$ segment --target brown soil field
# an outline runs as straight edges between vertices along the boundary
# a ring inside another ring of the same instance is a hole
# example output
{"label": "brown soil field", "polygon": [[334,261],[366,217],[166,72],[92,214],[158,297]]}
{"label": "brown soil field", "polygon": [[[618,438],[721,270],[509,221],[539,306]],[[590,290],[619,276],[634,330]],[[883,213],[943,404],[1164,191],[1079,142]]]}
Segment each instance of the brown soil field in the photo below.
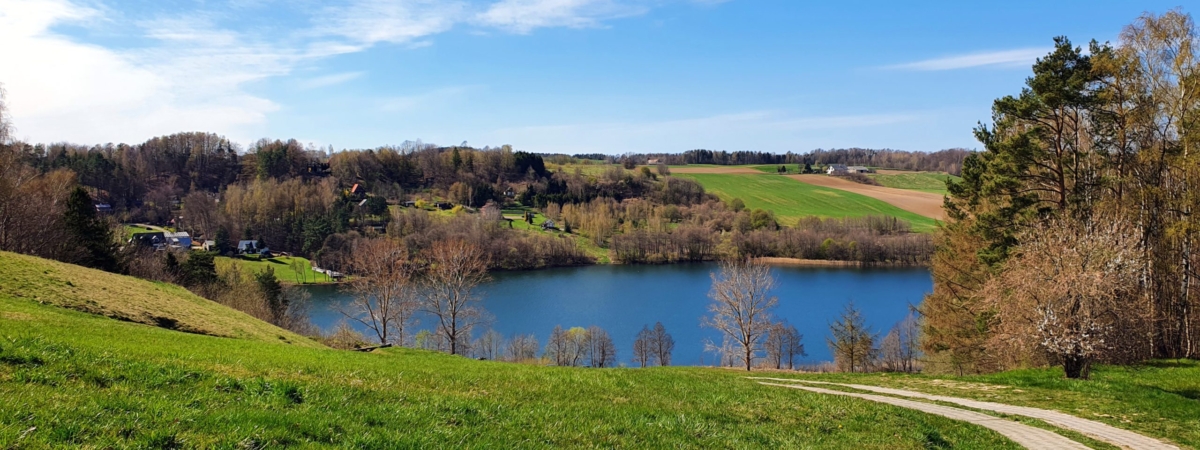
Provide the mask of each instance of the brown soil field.
{"label": "brown soil field", "polygon": [[905,210],[928,217],[944,221],[946,217],[943,207],[943,198],[940,194],[862,184],[841,178],[818,174],[806,174],[804,175],[786,175],[798,181],[818,186],[842,190],[874,198],[888,203]]}

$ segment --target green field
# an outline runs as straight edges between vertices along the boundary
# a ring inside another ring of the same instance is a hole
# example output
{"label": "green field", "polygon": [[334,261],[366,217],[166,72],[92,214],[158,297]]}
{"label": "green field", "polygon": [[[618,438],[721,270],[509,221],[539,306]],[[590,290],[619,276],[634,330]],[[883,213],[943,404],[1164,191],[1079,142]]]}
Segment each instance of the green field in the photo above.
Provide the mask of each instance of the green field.
{"label": "green field", "polygon": [[947,179],[959,180],[961,178],[943,173],[923,172],[911,172],[913,173],[893,174],[869,174],[869,176],[884,186],[893,188],[914,190],[939,194],[943,195],[947,194],[946,183]]}
{"label": "green field", "polygon": [[[557,224],[559,231],[555,232],[551,231],[544,231],[541,227],[547,218],[541,213],[531,209],[526,209],[515,208],[511,209],[503,209],[502,214],[508,218],[514,218],[512,228],[532,233],[554,233],[558,235],[565,235],[563,228],[561,223]],[[607,264],[611,262],[607,249],[598,246],[589,239],[578,234],[573,234],[567,235],[574,239],[578,248],[586,254],[595,259],[598,264]],[[530,224],[521,219],[525,211],[529,211],[534,212],[533,224]]]}
{"label": "green field", "polygon": [[[277,279],[282,283],[297,284],[327,283],[332,281],[327,275],[315,272],[309,260],[302,257],[295,257],[279,256],[271,258],[262,259],[255,257],[227,257],[217,256],[215,262],[219,273],[225,273],[235,262],[241,266],[242,270],[256,273],[264,271],[268,267],[272,268]],[[293,265],[301,267],[298,272]]]}
{"label": "green field", "polygon": [[797,219],[807,216],[834,217],[858,217],[870,215],[883,215],[894,216],[909,222],[914,231],[932,231],[935,227],[935,220],[906,211],[876,199],[840,190],[815,186],[781,176],[744,174],[678,174],[677,176],[693,179],[701,183],[707,191],[714,193],[724,200],[740,197],[748,208],[759,208],[773,211],[785,225],[793,225]]}

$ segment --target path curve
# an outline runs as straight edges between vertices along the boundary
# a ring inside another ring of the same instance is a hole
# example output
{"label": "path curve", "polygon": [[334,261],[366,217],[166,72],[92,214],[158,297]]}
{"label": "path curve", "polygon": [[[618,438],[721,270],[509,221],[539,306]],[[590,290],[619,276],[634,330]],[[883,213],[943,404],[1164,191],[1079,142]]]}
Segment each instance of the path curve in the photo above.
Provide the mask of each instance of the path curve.
{"label": "path curve", "polygon": [[975,409],[1020,416],[1037,419],[1057,427],[1077,432],[1094,439],[1127,449],[1168,450],[1180,450],[1177,446],[1150,437],[1092,420],[1078,417],[1057,411],[960,398],[926,394],[920,392],[865,385],[834,383],[815,381],[764,377],[760,379],[800,383],[839,386],[860,390],[911,398],[916,398],[955,404]]}
{"label": "path curve", "polygon": [[759,381],[760,384],[790,388],[823,394],[847,396],[902,407],[966,422],[990,429],[1027,448],[1042,450],[1057,450],[1064,449],[1077,450],[1088,449],[1088,447],[1053,432],[1005,419],[977,412],[939,405],[879,395],[852,393],[826,389],[803,385],[772,383]]}
{"label": "path curve", "polygon": [[787,175],[789,178],[812,185],[842,190],[874,198],[885,202],[904,210],[939,220],[946,220],[943,195],[933,193],[857,183],[842,178],[819,174],[804,174],[802,175]]}

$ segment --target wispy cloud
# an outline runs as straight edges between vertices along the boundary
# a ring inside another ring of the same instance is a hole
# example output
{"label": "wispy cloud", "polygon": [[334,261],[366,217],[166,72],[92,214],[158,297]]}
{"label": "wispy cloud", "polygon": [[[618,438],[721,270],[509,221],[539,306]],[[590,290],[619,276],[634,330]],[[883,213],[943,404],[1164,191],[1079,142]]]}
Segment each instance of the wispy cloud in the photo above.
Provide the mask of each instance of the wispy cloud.
{"label": "wispy cloud", "polygon": [[346,72],[321,76],[308,79],[298,83],[302,89],[314,89],[336,85],[344,83],[361,77],[365,72]]}
{"label": "wispy cloud", "polygon": [[887,69],[923,71],[939,71],[983,67],[1002,67],[1006,68],[1021,67],[1028,67],[1038,58],[1044,56],[1053,49],[1047,48],[1024,48],[1010,50],[973,53],[925,60],[908,63],[886,66]]}
{"label": "wispy cloud", "polygon": [[636,3],[625,3],[612,0],[501,0],[475,16],[475,21],[481,24],[508,30],[522,34],[526,34],[537,28],[560,27],[578,28],[595,27],[605,20],[644,14],[649,7]]}
{"label": "wispy cloud", "polygon": [[412,112],[420,109],[441,106],[462,99],[468,91],[478,88],[480,86],[451,86],[417,94],[405,96],[400,96],[381,99],[378,104],[381,111],[390,112]]}
{"label": "wispy cloud", "polygon": [[367,46],[382,42],[402,44],[411,42],[420,38],[445,32],[468,16],[468,4],[460,1],[450,0],[353,0],[344,5],[326,7],[324,14],[332,19],[330,24],[318,28],[317,32],[339,37]]}

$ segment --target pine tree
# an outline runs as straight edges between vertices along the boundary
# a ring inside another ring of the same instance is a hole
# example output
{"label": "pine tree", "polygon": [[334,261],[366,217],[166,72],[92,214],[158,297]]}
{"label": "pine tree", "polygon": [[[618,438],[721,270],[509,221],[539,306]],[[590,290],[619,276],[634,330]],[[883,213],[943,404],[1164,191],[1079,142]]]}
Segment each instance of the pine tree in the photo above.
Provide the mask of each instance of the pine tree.
{"label": "pine tree", "polygon": [[119,268],[116,252],[116,243],[111,230],[105,222],[96,215],[94,204],[89,194],[81,187],[76,187],[69,196],[64,215],[64,221],[68,234],[71,238],[66,244],[75,247],[66,253],[73,255],[67,258],[69,262],[115,273]]}

